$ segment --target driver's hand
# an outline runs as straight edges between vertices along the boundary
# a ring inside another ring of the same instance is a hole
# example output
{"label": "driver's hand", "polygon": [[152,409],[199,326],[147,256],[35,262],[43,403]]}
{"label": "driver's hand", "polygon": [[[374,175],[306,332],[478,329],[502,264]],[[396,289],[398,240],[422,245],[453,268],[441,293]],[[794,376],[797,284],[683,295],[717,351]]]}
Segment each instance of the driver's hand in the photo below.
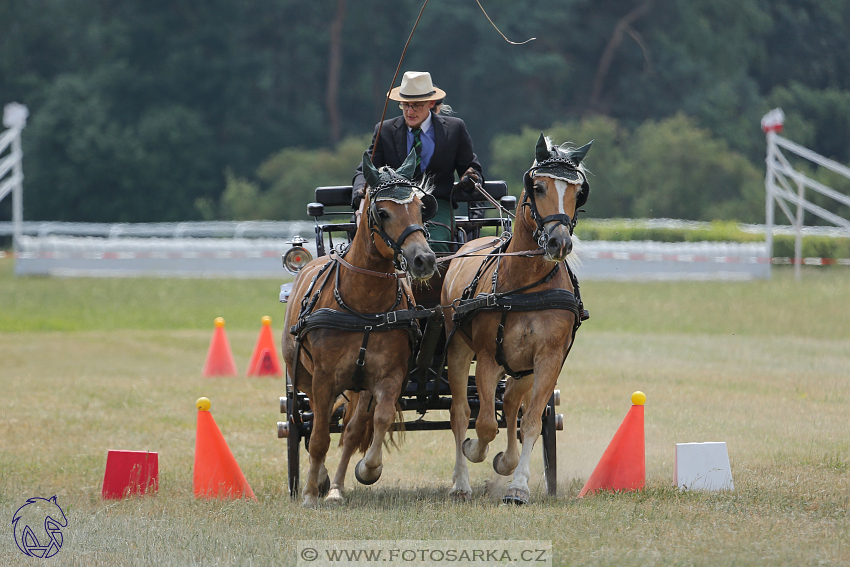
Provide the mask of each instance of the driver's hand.
{"label": "driver's hand", "polygon": [[351,206],[354,211],[358,210],[361,202],[364,196],[364,192],[362,188],[360,189],[354,189],[352,193],[352,197]]}
{"label": "driver's hand", "polygon": [[478,172],[470,166],[461,178],[460,182],[460,186],[465,190],[470,191],[474,188],[476,183],[481,183],[481,178]]}

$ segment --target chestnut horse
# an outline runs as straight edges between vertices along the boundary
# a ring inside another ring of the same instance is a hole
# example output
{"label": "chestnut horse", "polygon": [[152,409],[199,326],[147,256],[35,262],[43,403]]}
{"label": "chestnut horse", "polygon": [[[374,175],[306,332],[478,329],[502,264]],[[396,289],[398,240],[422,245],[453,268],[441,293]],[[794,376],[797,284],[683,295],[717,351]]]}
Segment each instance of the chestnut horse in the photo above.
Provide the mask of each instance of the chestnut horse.
{"label": "chestnut horse", "polygon": [[[364,197],[364,207],[355,236],[345,253],[331,251],[330,256],[316,259],[299,272],[294,282],[285,319],[282,349],[288,378],[296,389],[307,394],[314,415],[309,447],[309,469],[303,492],[303,506],[318,505],[320,474],[327,482],[324,462],[330,443],[329,423],[335,399],[345,390],[366,391],[371,395],[370,407],[356,413],[352,431],[363,431],[362,420],[370,417],[373,421],[374,432],[365,455],[355,468],[359,480],[370,484],[378,479],[382,469],[382,442],[395,421],[396,403],[406,377],[414,343],[418,338],[417,316],[407,278],[426,281],[436,271],[436,257],[427,242],[423,224],[435,211],[436,201],[423,185],[414,183],[415,155],[412,151],[400,169],[382,168],[379,172],[364,153],[363,168],[369,188]],[[330,502],[341,502],[342,480],[336,478],[327,497]],[[347,456],[336,474],[344,478]],[[351,440],[352,453],[360,440]]]}
{"label": "chestnut horse", "polygon": [[[524,186],[512,236],[507,245],[495,250],[484,259],[468,256],[452,260],[444,279],[442,298],[446,320],[448,377],[452,394],[451,423],[456,445],[456,459],[451,494],[462,501],[472,497],[466,460],[479,463],[486,458],[489,444],[499,433],[494,401],[497,383],[508,374],[503,407],[507,428],[507,449],[495,457],[493,465],[498,474],[514,477],[503,498],[503,502],[521,504],[529,502],[530,459],[533,446],[541,432],[542,414],[555,386],[581,320],[583,311],[576,280],[565,261],[572,250],[572,236],[577,208],[586,201],[589,190],[582,161],[592,142],[579,149],[555,147],[541,134],[536,150],[536,161],[524,176]],[[475,424],[477,440],[465,439],[471,414],[467,396],[468,372],[474,356],[477,361],[475,378],[480,408]],[[521,404],[523,408],[521,425],[522,449],[518,448],[516,425]],[[468,242],[458,253],[481,246],[485,238]]]}

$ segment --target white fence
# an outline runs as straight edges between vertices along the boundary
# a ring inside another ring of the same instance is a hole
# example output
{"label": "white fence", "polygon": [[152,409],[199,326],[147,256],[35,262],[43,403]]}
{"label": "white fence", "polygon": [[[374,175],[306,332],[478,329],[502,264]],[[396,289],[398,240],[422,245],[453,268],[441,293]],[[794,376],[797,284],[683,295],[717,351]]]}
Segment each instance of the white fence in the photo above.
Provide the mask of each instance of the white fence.
{"label": "white fence", "polygon": [[[28,114],[27,107],[17,103],[11,103],[4,106],[3,125],[9,129],[0,134],[0,200],[4,199],[11,191],[13,200],[13,233],[16,250],[21,232],[23,217],[22,185],[23,179],[22,162],[21,131],[25,127]],[[10,151],[3,157],[7,150]]]}
{"label": "white fence", "polygon": [[[110,225],[59,223],[26,223],[15,267],[16,274],[24,275],[84,276],[227,277],[283,278],[289,276],[281,267],[281,257],[290,247],[287,240],[297,234],[307,239],[306,247],[315,255],[313,222],[228,223],[179,223],[148,225]],[[741,280],[769,278],[770,260],[764,243],[683,243],[587,241],[577,245],[575,253],[579,263],[576,270],[580,278],[594,280]],[[646,221],[656,225],[661,221]],[[4,227],[0,222],[0,234]]]}
{"label": "white fence", "polygon": [[[206,222],[127,224],[71,223],[24,223],[15,265],[16,275],[33,275],[115,277],[140,276],[167,277],[223,277],[256,278],[285,276],[280,258],[291,246],[287,241],[298,234],[308,240],[308,247],[315,256],[314,233],[315,223],[304,221],[285,222],[253,221],[248,222]],[[0,222],[0,235],[4,228]]]}
{"label": "white fence", "polygon": [[[800,279],[800,267],[802,263],[802,237],[804,229],[804,211],[823,219],[850,234],[850,221],[823,208],[806,199],[806,189],[812,190],[839,203],[850,206],[850,197],[816,181],[794,168],[782,152],[783,149],[842,176],[850,180],[850,168],[822,156],[779,135],[783,127],[784,115],[780,109],[775,109],[762,118],[762,126],[767,138],[766,177],[766,239],[768,251],[772,253],[772,248],[775,220],[775,205],[779,207],[793,227],[796,236],[794,265],[796,278]],[[789,205],[796,205],[796,210],[792,212]]]}

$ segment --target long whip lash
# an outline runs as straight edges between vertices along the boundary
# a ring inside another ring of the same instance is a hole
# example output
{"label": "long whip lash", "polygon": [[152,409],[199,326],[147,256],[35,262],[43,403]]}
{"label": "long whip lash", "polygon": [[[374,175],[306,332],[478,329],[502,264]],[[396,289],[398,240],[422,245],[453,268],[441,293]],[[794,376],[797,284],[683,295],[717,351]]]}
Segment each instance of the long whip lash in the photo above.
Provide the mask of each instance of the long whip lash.
{"label": "long whip lash", "polygon": [[485,16],[494,28],[503,38],[507,43],[514,45],[523,45],[531,41],[536,40],[536,36],[519,43],[511,41],[502,33],[489,16],[484,9],[479,0],[475,0],[481,9]]}
{"label": "long whip lash", "polygon": [[[374,159],[374,153],[377,146],[388,106],[389,100],[389,94],[395,84],[398,75],[408,47],[429,0],[425,0],[407,40],[385,99],[383,110],[374,142],[370,159]],[[523,42],[515,42],[511,41],[502,33],[489,16],[484,9],[479,0],[476,0],[482,12],[494,28],[503,38],[507,42],[512,45],[523,45],[536,39],[535,37],[530,38]]]}
{"label": "long whip lash", "polygon": [[385,103],[373,146],[370,159],[374,160],[374,153],[379,140],[382,127],[386,113],[389,101],[389,95],[394,85],[410,42],[429,0],[425,0],[425,1],[410,33],[404,48],[395,73],[385,99]]}

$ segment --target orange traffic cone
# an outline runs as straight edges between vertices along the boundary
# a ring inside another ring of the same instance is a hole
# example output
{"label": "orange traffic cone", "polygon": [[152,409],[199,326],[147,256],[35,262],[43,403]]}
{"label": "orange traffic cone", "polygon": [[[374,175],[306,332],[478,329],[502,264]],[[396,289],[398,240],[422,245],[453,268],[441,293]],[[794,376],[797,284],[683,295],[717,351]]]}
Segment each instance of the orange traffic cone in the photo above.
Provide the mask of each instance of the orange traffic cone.
{"label": "orange traffic cone", "polygon": [[197,400],[196,405],[198,409],[193,482],[195,497],[212,498],[255,498],[254,494],[214,420],[209,410],[211,402],[203,396]]}
{"label": "orange traffic cone", "polygon": [[634,392],[631,399],[633,404],[593,472],[579,494],[579,499],[587,493],[608,490],[639,490],[645,487],[645,448],[644,425],[644,404],[647,397],[641,392]]}
{"label": "orange traffic cone", "polygon": [[282,372],[275,346],[271,326],[271,317],[265,316],[261,318],[262,324],[261,330],[255,347],[248,366],[247,376],[281,376]]}
{"label": "orange traffic cone", "polygon": [[226,322],[223,318],[219,317],[214,320],[215,329],[210,344],[205,364],[203,370],[203,377],[224,376],[237,376],[238,374],[229,343],[224,327]]}

